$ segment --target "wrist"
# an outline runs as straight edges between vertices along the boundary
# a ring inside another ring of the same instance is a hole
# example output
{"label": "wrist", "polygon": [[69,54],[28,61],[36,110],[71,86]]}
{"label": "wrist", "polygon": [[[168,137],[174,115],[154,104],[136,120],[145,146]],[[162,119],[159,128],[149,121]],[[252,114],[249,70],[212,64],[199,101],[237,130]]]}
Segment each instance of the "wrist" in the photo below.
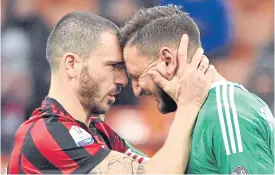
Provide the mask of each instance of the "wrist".
{"label": "wrist", "polygon": [[177,110],[187,110],[191,112],[195,112],[198,113],[200,111],[201,107],[202,106],[197,103],[188,103],[185,101],[179,101],[177,104]]}
{"label": "wrist", "polygon": [[175,126],[179,125],[179,128],[183,129],[183,126],[188,130],[193,127],[193,125],[198,115],[201,108],[199,106],[192,104],[187,104],[183,103],[185,104],[179,104],[176,113],[175,118],[173,124],[177,125]]}

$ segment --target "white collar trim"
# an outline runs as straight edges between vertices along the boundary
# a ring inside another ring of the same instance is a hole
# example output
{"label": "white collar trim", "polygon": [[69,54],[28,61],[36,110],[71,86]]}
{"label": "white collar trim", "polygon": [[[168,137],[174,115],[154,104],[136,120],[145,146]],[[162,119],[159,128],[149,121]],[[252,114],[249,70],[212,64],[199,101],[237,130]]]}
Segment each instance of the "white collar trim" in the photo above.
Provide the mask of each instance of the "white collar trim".
{"label": "white collar trim", "polygon": [[238,86],[239,87],[243,90],[247,92],[249,92],[243,85],[236,83],[231,82],[226,80],[221,80],[217,82],[211,84],[211,86],[210,90],[219,86],[227,84],[233,84],[234,86]]}
{"label": "white collar trim", "polygon": [[216,88],[218,86],[225,84],[226,84],[229,82],[225,80],[221,80],[217,82],[211,84],[211,88],[209,89]]}

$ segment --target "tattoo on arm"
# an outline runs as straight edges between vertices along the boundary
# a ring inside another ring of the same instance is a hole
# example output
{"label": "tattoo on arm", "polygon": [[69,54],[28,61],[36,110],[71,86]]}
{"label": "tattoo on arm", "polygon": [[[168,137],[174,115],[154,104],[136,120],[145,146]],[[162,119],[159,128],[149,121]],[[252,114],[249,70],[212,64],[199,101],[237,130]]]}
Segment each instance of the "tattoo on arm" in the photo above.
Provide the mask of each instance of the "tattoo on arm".
{"label": "tattoo on arm", "polygon": [[111,151],[109,155],[97,165],[94,169],[89,172],[89,174],[134,174],[141,175],[145,174],[145,170],[144,165],[138,163],[130,157],[121,153],[113,151]]}
{"label": "tattoo on arm", "polygon": [[139,164],[137,168],[137,173],[135,174],[140,175],[146,174],[145,173],[144,165],[140,164]]}

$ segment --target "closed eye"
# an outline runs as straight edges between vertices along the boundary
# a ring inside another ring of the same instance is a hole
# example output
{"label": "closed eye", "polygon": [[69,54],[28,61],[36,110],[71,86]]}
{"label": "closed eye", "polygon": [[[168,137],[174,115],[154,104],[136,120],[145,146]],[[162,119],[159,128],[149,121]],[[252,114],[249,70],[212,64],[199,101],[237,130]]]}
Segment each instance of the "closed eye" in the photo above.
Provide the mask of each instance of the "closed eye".
{"label": "closed eye", "polygon": [[113,67],[117,69],[126,69],[125,63],[123,62],[120,62],[112,64]]}
{"label": "closed eye", "polygon": [[128,73],[129,78],[134,79],[138,79],[139,77],[130,73]]}

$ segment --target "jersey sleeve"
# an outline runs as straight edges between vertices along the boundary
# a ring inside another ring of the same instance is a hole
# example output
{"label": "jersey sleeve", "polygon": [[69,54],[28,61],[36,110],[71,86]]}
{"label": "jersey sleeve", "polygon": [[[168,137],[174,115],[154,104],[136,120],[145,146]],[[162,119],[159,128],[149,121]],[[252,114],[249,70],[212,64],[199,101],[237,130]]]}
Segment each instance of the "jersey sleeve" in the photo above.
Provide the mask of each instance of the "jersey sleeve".
{"label": "jersey sleeve", "polygon": [[[95,128],[98,129],[104,136],[105,134],[105,138],[109,138],[105,140],[112,150],[122,153],[123,153],[131,157],[140,164],[146,163],[149,159],[146,155],[136,149],[129,143],[113,130],[108,124],[104,122],[99,119],[95,119],[93,120]],[[91,129],[93,128],[93,125],[90,125]]]}
{"label": "jersey sleeve", "polygon": [[219,121],[214,122],[211,132],[212,142],[212,149],[214,156],[216,159],[217,166],[220,174],[274,174],[274,156],[271,149],[275,146],[270,145],[268,141],[272,136],[268,134],[264,127],[260,126],[257,122],[253,121],[253,117],[249,116],[246,117],[246,114],[237,115],[232,112],[231,119],[230,115],[226,115],[226,108],[224,111],[224,116],[219,115]]}
{"label": "jersey sleeve", "polygon": [[123,153],[129,156],[130,157],[131,157],[140,164],[144,164],[150,159],[149,157],[138,150],[125,140],[118,135],[116,136],[119,137],[121,141],[126,148],[127,150]]}
{"label": "jersey sleeve", "polygon": [[92,170],[99,163],[109,154],[110,150],[105,148],[101,145],[96,143],[91,135],[75,122],[61,122],[56,119],[49,121],[45,119],[35,123],[30,131],[29,137],[27,138],[25,148],[23,151],[21,166],[22,165],[23,172],[27,173],[58,174],[85,174]]}

